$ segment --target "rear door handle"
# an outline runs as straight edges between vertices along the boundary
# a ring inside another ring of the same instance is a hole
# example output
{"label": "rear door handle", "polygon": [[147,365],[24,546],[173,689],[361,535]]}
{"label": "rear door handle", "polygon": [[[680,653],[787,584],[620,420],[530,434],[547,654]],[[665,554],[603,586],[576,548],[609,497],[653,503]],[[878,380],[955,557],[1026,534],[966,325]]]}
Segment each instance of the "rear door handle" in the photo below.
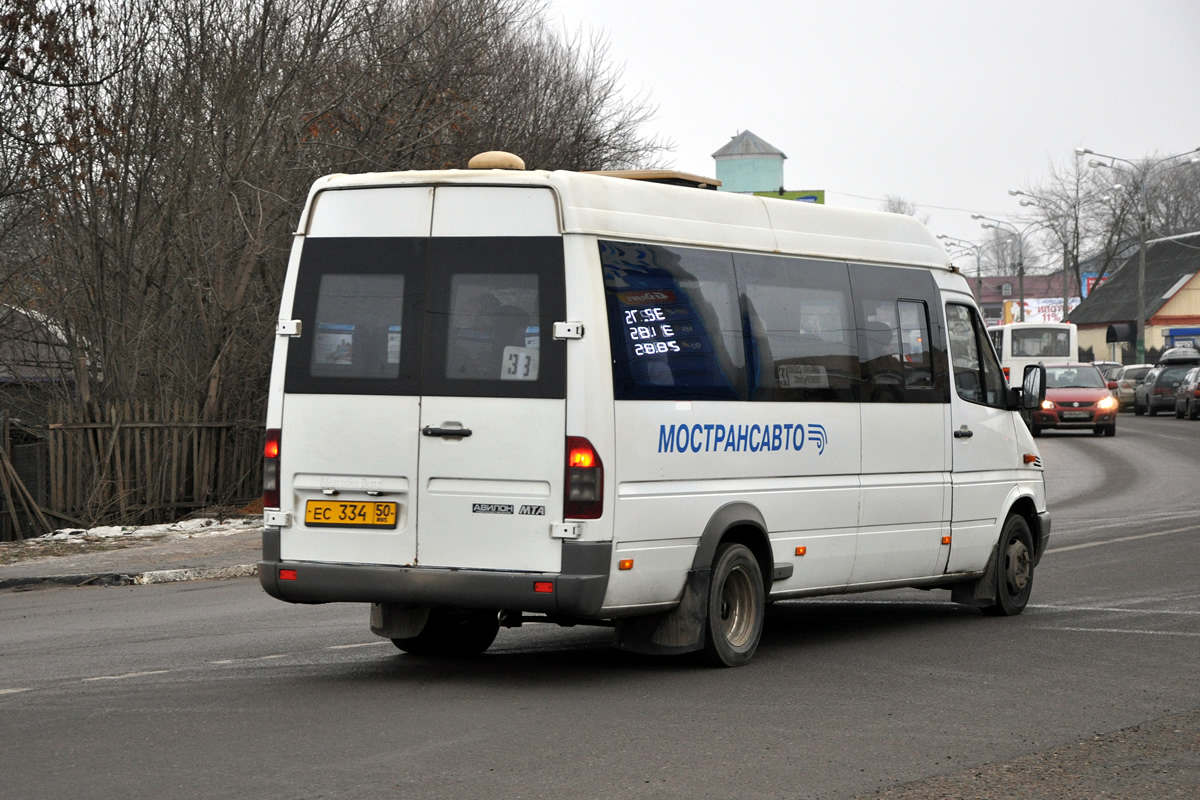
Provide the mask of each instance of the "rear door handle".
{"label": "rear door handle", "polygon": [[954,438],[965,439],[973,437],[973,432],[964,426],[962,429],[956,430],[953,434]]}
{"label": "rear door handle", "polygon": [[465,428],[446,428],[427,426],[422,429],[423,436],[452,437],[468,437],[472,435],[472,430]]}

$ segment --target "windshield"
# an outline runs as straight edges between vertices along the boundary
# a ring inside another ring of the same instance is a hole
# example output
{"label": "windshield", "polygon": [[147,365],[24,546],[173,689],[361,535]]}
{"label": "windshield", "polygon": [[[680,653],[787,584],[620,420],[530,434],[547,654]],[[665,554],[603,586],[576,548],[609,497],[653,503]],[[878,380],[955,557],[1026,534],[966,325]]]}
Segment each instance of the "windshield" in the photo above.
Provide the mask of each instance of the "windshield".
{"label": "windshield", "polygon": [[1081,366],[1077,367],[1047,367],[1047,388],[1053,389],[1072,388],[1106,388],[1106,384],[1098,370],[1092,366]]}

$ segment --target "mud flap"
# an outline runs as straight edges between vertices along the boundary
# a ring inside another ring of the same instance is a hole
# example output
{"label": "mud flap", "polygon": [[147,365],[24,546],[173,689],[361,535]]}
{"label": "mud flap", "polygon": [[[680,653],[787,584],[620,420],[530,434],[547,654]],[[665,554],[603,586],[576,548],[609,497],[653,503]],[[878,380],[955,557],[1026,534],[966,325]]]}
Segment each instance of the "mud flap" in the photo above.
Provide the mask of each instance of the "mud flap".
{"label": "mud flap", "polygon": [[983,574],[978,579],[953,585],[951,599],[954,603],[981,608],[995,605],[997,591],[996,568],[997,549],[994,545]]}
{"label": "mud flap", "polygon": [[621,650],[654,655],[675,655],[703,649],[705,641],[705,629],[711,570],[706,567],[689,571],[680,602],[676,608],[668,612],[651,615],[618,619],[615,628],[614,646]]}
{"label": "mud flap", "polygon": [[391,639],[406,639],[415,637],[421,633],[429,616],[429,609],[425,607],[404,606],[392,603],[371,603],[370,628],[375,635]]}

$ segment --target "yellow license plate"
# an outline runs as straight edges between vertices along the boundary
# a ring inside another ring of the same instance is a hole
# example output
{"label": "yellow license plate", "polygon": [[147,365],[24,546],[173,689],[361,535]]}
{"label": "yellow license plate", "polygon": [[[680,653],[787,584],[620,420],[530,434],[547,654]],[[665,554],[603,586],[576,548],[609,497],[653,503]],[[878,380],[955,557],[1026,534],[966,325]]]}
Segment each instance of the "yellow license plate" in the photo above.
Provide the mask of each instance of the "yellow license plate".
{"label": "yellow license plate", "polygon": [[306,504],[305,517],[306,526],[371,527],[395,528],[397,524],[397,502],[361,502],[308,500]]}

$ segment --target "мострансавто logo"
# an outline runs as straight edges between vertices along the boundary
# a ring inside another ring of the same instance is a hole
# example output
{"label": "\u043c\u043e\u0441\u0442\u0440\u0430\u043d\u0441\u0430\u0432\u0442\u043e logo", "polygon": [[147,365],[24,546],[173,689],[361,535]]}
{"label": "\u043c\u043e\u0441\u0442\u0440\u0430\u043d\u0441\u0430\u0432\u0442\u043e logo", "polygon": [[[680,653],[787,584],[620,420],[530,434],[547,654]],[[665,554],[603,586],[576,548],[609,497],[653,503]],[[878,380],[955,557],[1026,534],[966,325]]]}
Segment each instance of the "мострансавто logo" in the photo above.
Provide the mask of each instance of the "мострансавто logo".
{"label": "\u043c\u043e\u0441\u0442\u0440\u0430\u043d\u0441\u0430\u0432\u0442\u043e logo", "polygon": [[752,452],[801,451],[807,440],[818,455],[823,455],[828,439],[824,425],[795,423],[781,424],[726,425],[713,423],[686,424],[660,425],[658,452],[692,453],[707,452]]}

